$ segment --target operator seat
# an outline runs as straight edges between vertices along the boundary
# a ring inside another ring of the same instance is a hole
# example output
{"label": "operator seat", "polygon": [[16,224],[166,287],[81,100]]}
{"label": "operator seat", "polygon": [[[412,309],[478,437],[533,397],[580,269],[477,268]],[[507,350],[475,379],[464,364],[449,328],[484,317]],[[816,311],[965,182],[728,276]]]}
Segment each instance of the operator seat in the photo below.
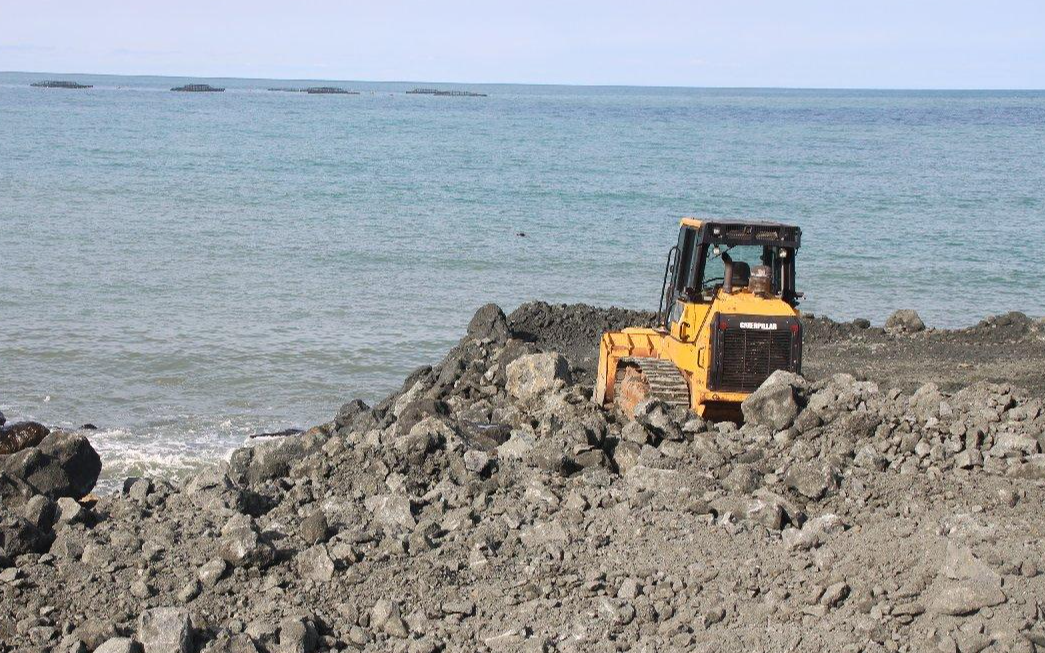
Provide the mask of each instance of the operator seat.
{"label": "operator seat", "polygon": [[749,285],[750,275],[750,266],[748,263],[741,261],[732,261],[732,283],[734,287],[746,287]]}

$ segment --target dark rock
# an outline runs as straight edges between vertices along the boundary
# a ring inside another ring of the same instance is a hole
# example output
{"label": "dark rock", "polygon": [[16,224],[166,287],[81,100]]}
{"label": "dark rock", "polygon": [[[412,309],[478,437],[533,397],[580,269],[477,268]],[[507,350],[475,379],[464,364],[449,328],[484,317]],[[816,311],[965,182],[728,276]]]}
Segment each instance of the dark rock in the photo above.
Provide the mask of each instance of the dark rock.
{"label": "dark rock", "polygon": [[30,447],[9,456],[3,462],[3,468],[8,474],[22,479],[41,493],[53,499],[65,496],[80,499],[93,489],[101,470],[101,459],[83,435],[54,431],[41,440],[38,446]]}
{"label": "dark rock", "polygon": [[12,454],[23,450],[29,447],[37,446],[50,432],[48,428],[36,422],[27,421],[5,426],[0,426],[0,455]]}
{"label": "dark rock", "polygon": [[[372,410],[368,404],[358,399],[354,399],[342,405],[335,419],[335,425],[338,430],[344,429],[353,430],[363,430],[356,427],[357,423],[361,423],[365,421],[373,422],[372,415]],[[372,419],[367,420],[368,417]]]}
{"label": "dark rock", "polygon": [[397,419],[397,423],[400,433],[407,433],[418,423],[430,416],[449,416],[450,410],[446,403],[439,399],[423,397],[410,402],[402,411]]}
{"label": "dark rock", "polygon": [[488,339],[500,343],[506,342],[510,336],[510,332],[506,317],[501,308],[495,304],[491,303],[485,305],[478,309],[471,319],[467,328],[467,335],[474,339]]}
{"label": "dark rock", "polygon": [[52,535],[19,516],[9,515],[0,522],[0,551],[10,559],[28,553],[44,553],[48,551],[53,540]]}
{"label": "dark rock", "polygon": [[864,318],[857,318],[852,321],[852,324],[859,329],[867,329],[871,327],[871,322]]}
{"label": "dark rock", "polygon": [[308,544],[315,544],[326,541],[329,536],[329,525],[325,513],[321,510],[317,510],[302,521],[299,530],[300,537]]}
{"label": "dark rock", "polygon": [[35,496],[38,496],[36,490],[22,479],[11,475],[0,469],[0,505],[10,508],[16,508],[23,505]]}

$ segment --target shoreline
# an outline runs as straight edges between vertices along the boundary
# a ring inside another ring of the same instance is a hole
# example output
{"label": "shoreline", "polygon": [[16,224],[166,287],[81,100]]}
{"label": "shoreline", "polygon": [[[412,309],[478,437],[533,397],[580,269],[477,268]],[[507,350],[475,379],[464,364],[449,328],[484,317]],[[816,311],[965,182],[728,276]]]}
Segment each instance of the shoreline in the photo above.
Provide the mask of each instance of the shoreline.
{"label": "shoreline", "polygon": [[[1037,597],[1045,595],[1045,541],[1040,508],[1045,502],[1045,322],[1010,313],[962,330],[920,330],[910,316],[887,329],[810,317],[805,321],[808,377],[774,376],[745,410],[747,424],[711,423],[652,401],[642,405],[633,421],[590,403],[594,339],[605,330],[650,319],[650,313],[531,302],[507,316],[491,304],[478,310],[461,341],[436,365],[416,369],[399,390],[372,407],[354,399],[329,421],[298,435],[261,440],[178,484],[159,478],[127,479],[119,493],[78,501],[89,478],[68,476],[91,458],[80,435],[56,433],[4,462],[0,600],[11,616],[0,616],[0,649],[92,650],[249,651],[540,651],[822,649],[884,650],[889,641],[902,651],[954,646],[1034,647],[1045,628]],[[1013,376],[1030,386],[993,382],[997,374]]]}
{"label": "shoreline", "polygon": [[[1045,366],[1045,347],[1031,354],[1027,365],[1018,364],[1023,355],[1011,356],[1011,346],[1036,328],[1045,334],[1045,317],[1034,318],[1015,311],[985,318],[969,326],[953,328],[923,325],[913,332],[887,328],[885,324],[876,325],[861,317],[845,322],[810,313],[802,316],[806,331],[807,353],[803,375],[816,380],[838,371],[851,372],[889,387],[895,385],[910,393],[924,382],[938,381],[944,389],[954,390],[979,380],[1012,381],[1019,387],[1045,396],[1045,372],[1037,373],[1036,360]],[[533,301],[524,303],[505,318],[512,330],[544,348],[554,348],[566,354],[574,370],[588,387],[593,383],[599,335],[604,331],[631,325],[651,323],[653,313],[645,310],[577,304],[549,304]],[[260,431],[246,435],[241,443],[230,447],[222,454],[216,454],[171,466],[152,465],[160,477],[179,482],[206,468],[226,462],[235,450],[257,441]],[[114,430],[124,436],[133,430],[121,425],[103,424],[90,429],[55,426],[50,428],[92,436]],[[107,475],[103,464],[104,486],[111,492],[118,491],[124,479]],[[902,344],[902,357],[882,355],[882,348],[891,343]],[[296,424],[273,425],[268,430],[297,429],[304,431],[321,424]],[[562,324],[541,324],[548,312],[557,315]],[[20,421],[17,413],[7,412],[8,424]],[[148,458],[148,449],[132,449]],[[588,320],[599,327],[584,325]],[[981,351],[965,351],[974,347]]]}

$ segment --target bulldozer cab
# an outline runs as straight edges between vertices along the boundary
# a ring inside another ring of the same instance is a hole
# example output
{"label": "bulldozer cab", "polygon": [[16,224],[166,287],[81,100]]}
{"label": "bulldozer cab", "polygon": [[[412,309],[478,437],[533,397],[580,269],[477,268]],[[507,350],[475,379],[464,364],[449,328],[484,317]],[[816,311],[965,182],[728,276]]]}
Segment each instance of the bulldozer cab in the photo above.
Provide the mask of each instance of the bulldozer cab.
{"label": "bulldozer cab", "polygon": [[800,243],[801,231],[798,227],[779,223],[724,221],[705,221],[683,218],[678,243],[669,251],[658,317],[658,325],[666,331],[679,318],[684,304],[710,304],[723,294],[750,293],[766,298],[775,297],[796,308],[798,296],[795,287],[795,256]]}

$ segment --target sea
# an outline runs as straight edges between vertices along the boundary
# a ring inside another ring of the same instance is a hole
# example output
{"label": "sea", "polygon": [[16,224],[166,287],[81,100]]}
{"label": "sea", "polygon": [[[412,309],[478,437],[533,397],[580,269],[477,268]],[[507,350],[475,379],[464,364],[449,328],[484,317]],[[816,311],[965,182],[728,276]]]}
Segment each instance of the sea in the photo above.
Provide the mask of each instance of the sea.
{"label": "sea", "polygon": [[[804,230],[797,275],[805,312],[881,323],[896,308],[916,308],[931,327],[963,327],[1006,310],[1045,315],[1045,91],[916,91],[543,86],[317,80],[208,79],[0,72],[0,408],[10,421],[30,419],[61,427],[98,426],[89,437],[104,459],[103,487],[140,474],[180,476],[227,455],[254,433],[328,422],[346,399],[380,400],[417,366],[434,363],[459,339],[476,307],[495,301],[507,311],[531,299],[653,309],[658,303],[666,256],[683,216],[794,221]],[[317,95],[267,89],[341,86],[359,95]],[[29,83],[47,79],[71,80],[94,87],[83,90],[33,88]],[[484,98],[409,93],[416,86],[484,93]],[[195,81],[227,89],[221,93],[175,93],[170,88]]]}

